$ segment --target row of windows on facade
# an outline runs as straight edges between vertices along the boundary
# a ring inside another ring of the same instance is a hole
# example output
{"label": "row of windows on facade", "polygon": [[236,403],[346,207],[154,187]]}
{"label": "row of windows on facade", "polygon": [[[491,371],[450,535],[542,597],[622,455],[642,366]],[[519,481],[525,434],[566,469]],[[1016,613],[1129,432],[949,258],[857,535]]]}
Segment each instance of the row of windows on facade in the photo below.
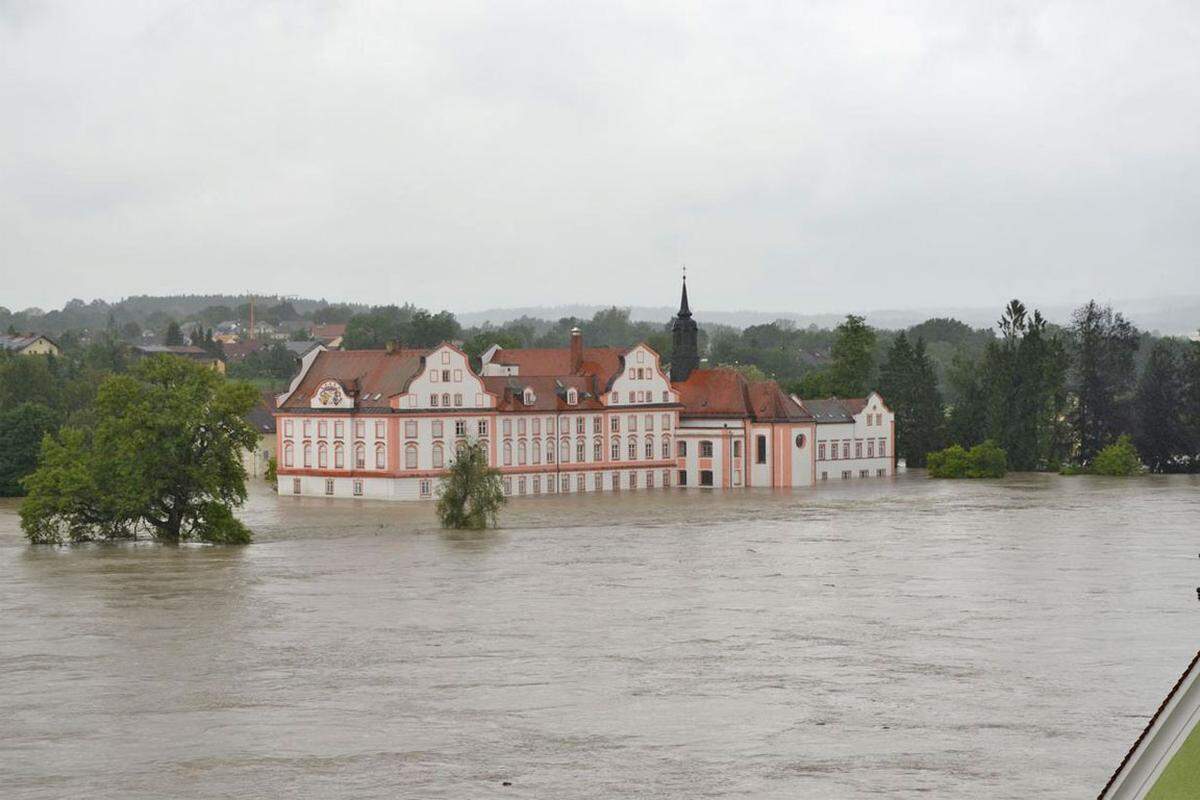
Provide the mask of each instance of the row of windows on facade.
{"label": "row of windows on facade", "polygon": [[[316,446],[316,467],[329,468],[329,446],[322,442]],[[335,443],[332,448],[333,452],[333,466],[337,469],[345,469],[345,447],[340,443]],[[360,443],[354,446],[354,468],[359,469],[366,469],[366,446]],[[375,469],[386,469],[386,449],[383,443],[375,444]],[[283,464],[286,468],[295,466],[294,444],[286,442],[283,449]],[[312,467],[314,447],[306,442],[302,448],[303,467]]]}
{"label": "row of windows on facade", "polygon": [[[671,470],[663,470],[659,473],[649,470],[642,473],[633,470],[626,473],[611,472],[608,477],[610,489],[617,490],[622,488],[637,489],[640,484],[648,488],[654,488],[659,485],[664,488],[669,488],[671,484]],[[520,496],[528,494],[539,495],[543,490],[542,476],[506,476],[503,480],[503,488],[506,495],[516,494]],[[557,484],[554,476],[546,476],[545,485],[545,493],[555,493],[557,488],[560,493],[570,493],[573,485],[575,493],[587,492],[587,476],[583,474],[562,474],[557,477]],[[604,491],[605,473],[597,472],[592,474],[592,487],[594,491]]]}
{"label": "row of windows on facade", "polygon": [[868,414],[866,417],[866,426],[878,426],[883,424],[883,416],[881,412],[877,414]]}
{"label": "row of windows on facade", "polygon": [[[540,417],[527,418],[521,417],[515,420],[515,429],[518,436],[524,436],[530,433],[537,435],[541,434],[542,421]],[[563,433],[569,432],[574,418],[574,429],[577,434],[587,433],[587,416],[572,417],[563,418]],[[626,415],[625,430],[635,432],[639,430],[639,414]],[[655,414],[644,414],[642,418],[642,426],[645,431],[655,431]],[[502,419],[501,428],[503,436],[508,437],[514,433],[514,419]],[[621,416],[609,415],[609,427],[611,432],[618,433],[622,430]],[[591,416],[591,433],[600,434],[603,428],[602,416]],[[672,414],[661,414],[661,426],[664,431],[672,429]],[[545,417],[545,426],[548,433],[555,433],[555,417]]]}
{"label": "row of windows on facade", "polygon": [[[828,442],[829,448],[827,460],[826,442],[818,442],[817,461],[857,458],[864,458],[864,443],[865,445],[865,458],[883,457],[887,456],[886,439],[882,437],[877,439],[856,440],[845,439],[840,442],[834,441]],[[854,455],[851,456],[852,443]]]}
{"label": "row of windows on facade", "polygon": [[[354,436],[358,439],[366,439],[366,420],[355,420],[354,425]],[[329,430],[329,420],[318,420],[316,426],[318,438],[328,438]],[[345,436],[345,420],[334,420],[333,425],[334,437],[339,439]],[[385,438],[385,420],[376,420],[374,426],[374,438],[379,439]],[[302,422],[302,430],[303,438],[311,438],[313,431],[313,420],[305,418]],[[290,438],[294,436],[294,421],[290,419],[284,419],[284,435]]]}
{"label": "row of windows on facade", "polygon": [[[520,439],[515,446],[509,441],[504,441],[502,447],[502,463],[506,466],[513,465],[514,461],[518,465],[541,464],[543,450],[541,440],[535,439],[528,443]],[[573,453],[575,462],[583,463],[587,461],[587,442],[583,439],[575,439],[573,448],[571,440],[564,438],[559,443],[559,462],[571,463]],[[622,460],[624,454],[628,460],[634,461],[639,459],[639,441],[635,438],[628,438],[622,447],[621,438],[610,439],[609,448],[610,459],[614,461]],[[653,436],[646,436],[640,445],[643,460],[655,459],[655,444]],[[596,462],[603,461],[604,445],[602,439],[594,439],[591,448],[591,461]],[[660,458],[668,460],[671,456],[670,436],[664,436],[659,447]],[[547,463],[554,463],[554,440],[547,440],[544,451]]]}
{"label": "row of windows on facade", "polygon": [[[840,477],[844,480],[852,479],[853,475],[853,470],[843,470]],[[858,476],[861,478],[867,478],[871,477],[870,470],[864,469],[860,469]],[[887,477],[887,470],[884,468],[878,468],[875,473],[877,477]],[[823,482],[829,480],[829,471],[821,471],[820,478]]]}

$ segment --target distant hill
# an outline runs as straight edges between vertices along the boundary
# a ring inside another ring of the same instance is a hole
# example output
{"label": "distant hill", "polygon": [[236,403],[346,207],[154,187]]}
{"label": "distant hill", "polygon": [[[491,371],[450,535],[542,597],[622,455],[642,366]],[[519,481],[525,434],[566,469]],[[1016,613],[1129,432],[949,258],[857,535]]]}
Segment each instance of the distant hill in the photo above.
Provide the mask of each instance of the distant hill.
{"label": "distant hill", "polygon": [[[1133,300],[1097,300],[1110,303],[1142,330],[1167,335],[1193,335],[1200,327],[1200,295]],[[992,328],[1001,314],[1002,303],[994,307],[940,306],[910,309],[852,310],[864,315],[872,326],[883,329],[904,329],[933,318],[954,318],[974,328]],[[714,310],[692,305],[700,324],[720,324],[741,328],[786,319],[801,327],[833,328],[844,318],[844,314],[806,314],[783,311]],[[565,317],[591,318],[602,306],[572,305],[515,307],[456,313],[456,318],[465,326],[474,326],[489,322],[497,325],[523,317],[556,320]],[[1085,296],[1075,305],[1040,305],[1035,302],[1026,302],[1027,307],[1039,309],[1049,321],[1061,325],[1069,324],[1072,311],[1087,301]],[[676,310],[669,306],[630,306],[631,320],[657,322],[669,320]]]}

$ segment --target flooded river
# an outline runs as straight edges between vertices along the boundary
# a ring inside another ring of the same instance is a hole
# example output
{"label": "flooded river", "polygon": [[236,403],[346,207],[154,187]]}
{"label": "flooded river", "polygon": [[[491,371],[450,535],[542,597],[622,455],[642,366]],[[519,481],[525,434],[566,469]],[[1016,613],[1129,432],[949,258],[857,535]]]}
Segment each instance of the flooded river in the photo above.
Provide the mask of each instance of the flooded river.
{"label": "flooded river", "polygon": [[0,505],[0,797],[9,798],[810,798],[1073,798],[1094,796],[1200,644],[1200,478],[1108,479],[1019,476],[996,482],[934,482],[914,475],[781,493],[704,494],[669,491],[521,499],[505,510],[503,529],[478,536],[437,531],[430,506],[277,497],[258,488],[243,514],[258,538],[247,548],[133,546],[28,547],[20,538],[14,504]]}

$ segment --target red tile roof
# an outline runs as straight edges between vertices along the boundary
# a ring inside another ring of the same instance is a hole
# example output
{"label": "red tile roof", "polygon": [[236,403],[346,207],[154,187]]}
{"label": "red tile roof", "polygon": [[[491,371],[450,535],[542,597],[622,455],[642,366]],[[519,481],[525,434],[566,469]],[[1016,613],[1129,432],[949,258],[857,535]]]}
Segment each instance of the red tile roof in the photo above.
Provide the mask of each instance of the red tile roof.
{"label": "red tile roof", "polygon": [[244,360],[250,354],[263,350],[264,346],[261,340],[251,340],[239,342],[226,343],[222,345],[222,349],[226,356],[227,360],[238,361]]}
{"label": "red tile roof", "polygon": [[750,382],[738,371],[726,368],[693,370],[686,381],[673,383],[673,388],[678,391],[684,407],[682,415],[686,417],[726,417],[749,418],[758,421],[810,421],[812,417],[782,391],[775,381],[760,381]]}
{"label": "red tile roof", "polygon": [[[535,376],[529,377],[521,376],[491,376],[482,378],[485,388],[498,396],[497,409],[503,411],[542,411],[571,412],[583,410],[600,410],[604,407],[596,395],[596,379],[592,376]],[[568,388],[575,388],[578,394],[577,405],[570,405],[565,401]],[[534,391],[534,402],[530,405],[524,404],[524,391],[527,386]]]}
{"label": "red tile roof", "polygon": [[491,362],[500,365],[517,367],[521,377],[547,376],[593,375],[599,378],[602,390],[622,370],[622,359],[627,349],[612,347],[586,348],[582,350],[582,366],[577,374],[571,368],[571,353],[569,348],[530,348],[499,350],[493,355]]}
{"label": "red tile roof", "polygon": [[346,324],[318,324],[312,326],[310,333],[314,339],[323,340],[331,340],[345,335]]}
{"label": "red tile roof", "polygon": [[309,408],[312,396],[321,383],[330,379],[338,381],[350,396],[356,398],[358,407],[386,407],[389,398],[404,392],[412,378],[419,373],[428,350],[401,349],[393,352],[381,350],[327,351],[318,353],[302,382],[281,406],[283,410]]}

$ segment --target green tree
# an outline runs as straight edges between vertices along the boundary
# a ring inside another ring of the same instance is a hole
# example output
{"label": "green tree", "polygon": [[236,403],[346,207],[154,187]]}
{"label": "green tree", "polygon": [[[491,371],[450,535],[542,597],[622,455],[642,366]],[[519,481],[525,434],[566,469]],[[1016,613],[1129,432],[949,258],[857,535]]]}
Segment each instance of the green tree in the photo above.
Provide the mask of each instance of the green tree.
{"label": "green tree", "polygon": [[1186,458],[1191,455],[1189,436],[1183,418],[1184,405],[1183,377],[1171,346],[1166,340],[1159,340],[1152,348],[1138,385],[1135,401],[1136,434],[1133,442],[1148,468],[1154,472],[1169,472],[1181,468]]}
{"label": "green tree", "polygon": [[916,346],[912,347],[906,334],[902,331],[894,340],[880,369],[880,390],[885,400],[896,415],[896,454],[904,458],[909,466],[920,467],[925,465],[926,454],[942,447],[945,427],[945,411],[933,365],[927,355],[924,339],[918,337]]}
{"label": "green tree", "polygon": [[856,397],[865,395],[870,390],[870,382],[874,368],[874,352],[876,337],[875,331],[865,324],[865,318],[849,314],[834,332],[836,336],[832,349],[832,363],[830,369],[830,383],[834,394],[844,397]]}
{"label": "green tree", "polygon": [[162,541],[173,542],[190,539],[224,543],[242,543],[250,540],[250,532],[231,513],[247,497],[241,453],[257,444],[257,433],[244,417],[257,401],[257,391],[245,384],[227,381],[220,374],[175,356],[160,356],[140,361],[129,374],[108,376],[98,389],[90,428],[63,427],[58,436],[44,439],[38,468],[24,481],[29,494],[21,508],[22,525],[30,542],[47,543],[130,537],[145,529]]}
{"label": "green tree", "polygon": [[1182,409],[1181,413],[1186,439],[1186,449],[1190,456],[1189,467],[1194,471],[1200,468],[1200,341],[1193,341],[1186,352],[1183,361],[1181,386],[1182,398]]}
{"label": "green tree", "polygon": [[967,450],[957,444],[936,452],[927,454],[928,474],[930,478],[1003,478],[1007,470],[1007,458],[1004,450],[991,440],[987,440]]}
{"label": "green tree", "polygon": [[167,326],[164,338],[164,344],[167,346],[182,346],[185,342],[180,326],[176,321],[172,320]]}
{"label": "green tree", "polygon": [[463,443],[447,474],[440,482],[436,509],[443,527],[457,529],[482,529],[496,524],[499,511],[506,501],[499,471],[488,466],[486,446],[477,441]]}
{"label": "green tree", "polygon": [[1104,447],[1130,428],[1129,410],[1135,378],[1134,356],[1138,347],[1138,332],[1122,315],[1092,301],[1074,312],[1071,329],[1074,352],[1074,388],[1075,405],[1072,422],[1080,460],[1086,464]]}
{"label": "green tree", "polygon": [[43,438],[57,429],[60,419],[58,414],[48,407],[39,403],[26,402],[0,413],[0,496],[14,496],[25,494],[21,482],[23,478],[34,471]]}

